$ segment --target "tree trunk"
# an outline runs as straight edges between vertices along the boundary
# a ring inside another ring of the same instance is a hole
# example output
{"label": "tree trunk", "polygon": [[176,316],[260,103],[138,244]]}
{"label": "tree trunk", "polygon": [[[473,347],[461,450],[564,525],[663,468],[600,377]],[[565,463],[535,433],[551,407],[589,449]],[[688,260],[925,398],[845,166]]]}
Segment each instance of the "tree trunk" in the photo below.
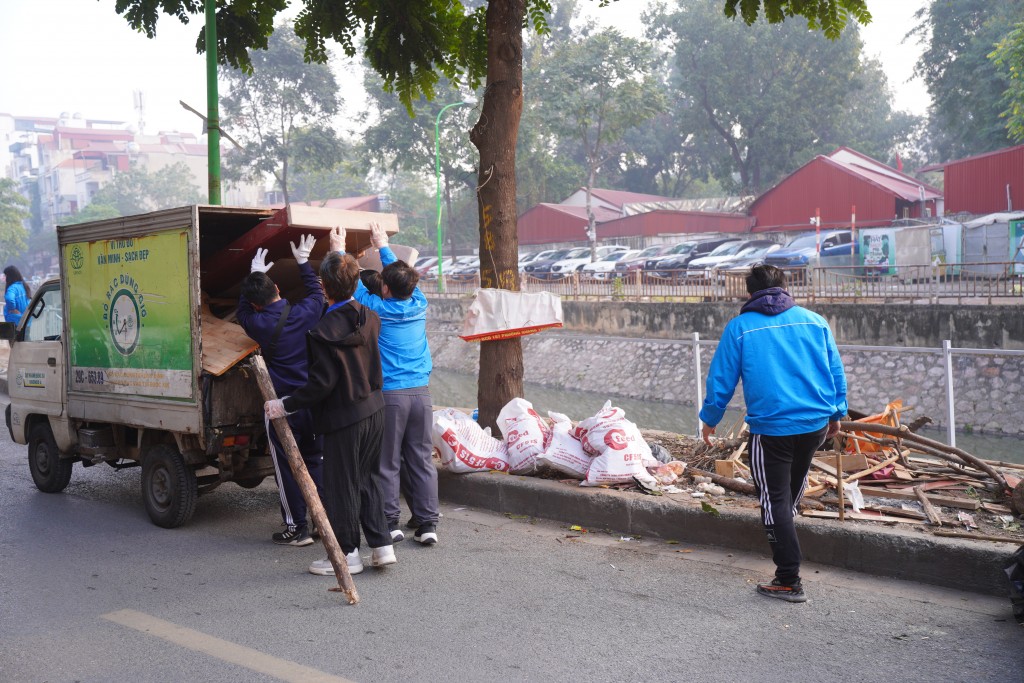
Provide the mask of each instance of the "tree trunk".
{"label": "tree trunk", "polygon": [[[486,12],[487,51],[488,61],[486,85],[480,118],[469,135],[480,155],[477,197],[480,229],[480,274],[482,287],[519,291],[515,164],[517,138],[523,103],[522,78],[522,34],[525,11],[525,0],[490,0]],[[496,428],[496,418],[502,407],[514,397],[522,396],[523,362],[520,338],[481,343],[478,382],[479,424]]]}
{"label": "tree trunk", "polygon": [[591,255],[590,259],[593,263],[596,259],[596,219],[593,211],[592,202],[592,190],[595,180],[595,170],[592,164],[588,176],[588,184],[586,190],[586,210],[588,221],[587,236],[590,248]]}
{"label": "tree trunk", "polygon": [[448,252],[454,266],[455,259],[457,258],[456,243],[453,218],[452,217],[452,206],[450,185],[449,178],[449,172],[446,170],[444,177],[444,192],[447,216],[447,231],[450,247]]}

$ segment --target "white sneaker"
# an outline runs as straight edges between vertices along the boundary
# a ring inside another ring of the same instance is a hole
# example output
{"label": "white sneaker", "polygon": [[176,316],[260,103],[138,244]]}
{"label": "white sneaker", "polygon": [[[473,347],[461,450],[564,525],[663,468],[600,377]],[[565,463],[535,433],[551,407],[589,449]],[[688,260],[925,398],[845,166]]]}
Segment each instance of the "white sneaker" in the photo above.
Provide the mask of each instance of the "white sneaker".
{"label": "white sneaker", "polygon": [[397,559],[394,550],[393,545],[390,545],[377,548],[372,548],[371,566],[375,567],[381,567],[397,563]]}
{"label": "white sneaker", "polygon": [[[333,576],[335,573],[334,568],[329,559],[313,561],[308,570],[311,574],[326,576]],[[349,573],[353,575],[361,573],[365,569],[357,548],[356,550],[346,556]]]}

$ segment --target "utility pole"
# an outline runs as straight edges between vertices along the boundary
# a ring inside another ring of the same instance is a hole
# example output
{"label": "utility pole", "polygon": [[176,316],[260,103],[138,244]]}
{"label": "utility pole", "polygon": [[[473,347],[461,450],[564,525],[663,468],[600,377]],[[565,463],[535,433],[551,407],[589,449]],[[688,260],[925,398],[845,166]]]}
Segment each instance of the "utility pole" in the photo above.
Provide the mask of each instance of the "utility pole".
{"label": "utility pole", "polygon": [[216,0],[205,0],[205,36],[207,79],[207,125],[208,147],[208,201],[210,205],[221,205],[221,184],[220,165],[219,104],[217,74],[217,61]]}

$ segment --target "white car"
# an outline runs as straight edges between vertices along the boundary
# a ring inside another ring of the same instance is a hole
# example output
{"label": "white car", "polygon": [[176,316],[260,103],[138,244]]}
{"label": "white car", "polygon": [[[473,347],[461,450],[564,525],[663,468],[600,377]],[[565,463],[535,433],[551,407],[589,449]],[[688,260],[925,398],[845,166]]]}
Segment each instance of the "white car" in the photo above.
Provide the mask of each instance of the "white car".
{"label": "white car", "polygon": [[728,242],[719,246],[706,256],[693,260],[688,264],[686,274],[688,278],[704,279],[709,277],[709,271],[716,266],[734,259],[738,258],[740,253],[752,247],[768,247],[776,243],[769,240],[747,240]]}
{"label": "white car", "polygon": [[782,244],[772,244],[768,246],[757,246],[749,247],[741,251],[734,257],[720,263],[708,269],[708,277],[722,283],[727,272],[740,273],[764,262],[766,256],[782,248]]}
{"label": "white car", "polygon": [[559,251],[555,249],[542,250],[544,251],[525,254],[519,259],[518,268],[520,272],[524,272],[525,266],[532,262],[545,260]]}
{"label": "white car", "polygon": [[[550,272],[554,275],[559,276],[574,272],[581,269],[587,264],[591,263],[591,251],[589,247],[583,247],[575,249],[563,259],[552,264]],[[622,251],[627,251],[629,248],[619,245],[609,245],[596,248],[596,258],[599,260],[610,254]]]}
{"label": "white car", "polygon": [[582,274],[600,280],[616,278],[615,266],[618,261],[636,256],[642,253],[638,250],[630,250],[626,251],[615,251],[594,262],[585,264],[581,271]]}

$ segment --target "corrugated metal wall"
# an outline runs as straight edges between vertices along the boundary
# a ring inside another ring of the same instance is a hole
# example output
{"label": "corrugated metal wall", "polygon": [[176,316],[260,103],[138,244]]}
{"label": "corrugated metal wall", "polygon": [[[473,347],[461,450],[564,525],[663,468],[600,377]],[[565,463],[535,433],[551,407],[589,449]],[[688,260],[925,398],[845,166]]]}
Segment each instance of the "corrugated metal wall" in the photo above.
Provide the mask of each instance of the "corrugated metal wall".
{"label": "corrugated metal wall", "polygon": [[587,219],[583,217],[576,217],[543,204],[531,208],[518,218],[517,225],[519,241],[520,245],[544,244],[583,241],[587,239],[586,233]]}
{"label": "corrugated metal wall", "polygon": [[[902,217],[902,209],[892,194],[875,185],[854,176],[820,158],[798,170],[759,198],[751,207],[750,213],[756,220],[754,232],[802,229],[811,227],[811,217],[820,209],[822,227],[849,227],[851,218],[851,208],[855,205],[857,226],[887,223],[897,216]],[[917,217],[918,209],[915,205],[911,212],[911,217]]]}
{"label": "corrugated metal wall", "polygon": [[634,215],[598,225],[598,238],[609,238],[639,236],[649,237],[666,234],[737,233],[748,232],[752,221],[750,217],[742,214],[730,214],[695,212],[684,212],[660,210]]}
{"label": "corrugated metal wall", "polygon": [[1013,211],[1024,209],[1024,145],[988,154],[951,163],[945,166],[944,192],[946,213],[968,212],[974,214],[984,214],[1009,211],[1006,186],[1010,185],[1010,196]]}

